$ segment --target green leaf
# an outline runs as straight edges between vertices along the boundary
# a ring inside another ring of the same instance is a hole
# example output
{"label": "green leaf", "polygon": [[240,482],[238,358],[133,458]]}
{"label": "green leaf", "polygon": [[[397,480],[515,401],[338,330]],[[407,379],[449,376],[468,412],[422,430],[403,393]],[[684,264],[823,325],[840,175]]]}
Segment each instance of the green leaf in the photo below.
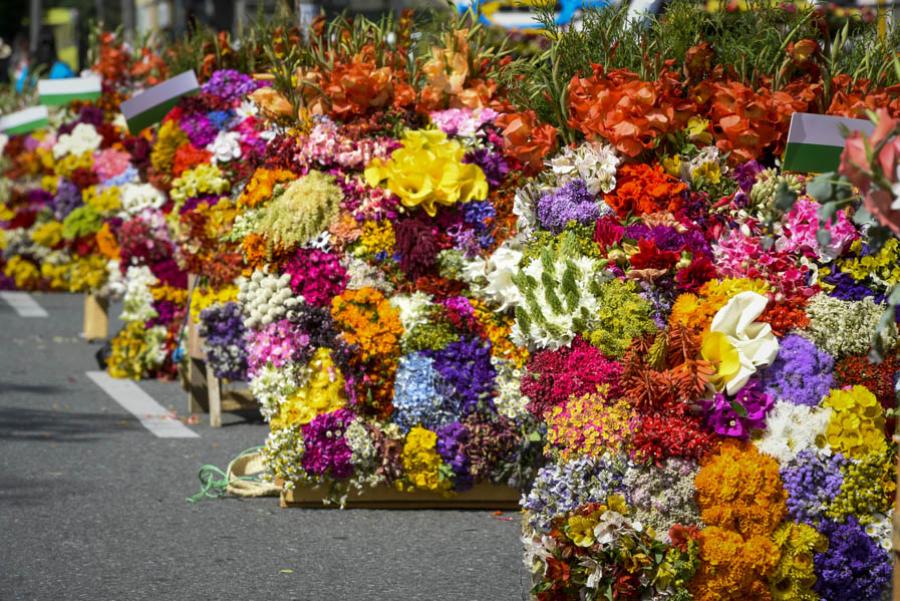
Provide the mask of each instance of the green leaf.
{"label": "green leaf", "polygon": [[807,184],[807,193],[820,203],[827,203],[833,199],[834,191],[833,181],[835,178],[835,174],[831,172],[819,175]]}
{"label": "green leaf", "polygon": [[888,302],[892,305],[900,305],[900,284],[898,284],[893,287],[887,298]]}
{"label": "green leaf", "polygon": [[832,238],[830,232],[825,229],[821,228],[817,230],[816,235],[817,242],[822,246],[826,246],[830,244]]}
{"label": "green leaf", "polygon": [[789,188],[786,182],[782,181],[777,187],[775,193],[775,207],[782,212],[787,212],[792,208],[797,198],[797,194]]}
{"label": "green leaf", "polygon": [[747,417],[748,413],[745,407],[735,400],[731,400],[730,403],[731,408],[741,417]]}

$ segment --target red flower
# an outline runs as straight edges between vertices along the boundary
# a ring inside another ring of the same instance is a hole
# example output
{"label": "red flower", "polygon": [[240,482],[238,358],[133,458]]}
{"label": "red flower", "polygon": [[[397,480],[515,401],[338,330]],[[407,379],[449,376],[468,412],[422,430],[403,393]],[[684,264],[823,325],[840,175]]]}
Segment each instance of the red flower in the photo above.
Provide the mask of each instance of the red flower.
{"label": "red flower", "polygon": [[567,583],[571,577],[570,567],[566,562],[555,559],[557,558],[550,557],[547,561],[547,579],[560,583]]}
{"label": "red flower", "polygon": [[605,253],[610,247],[619,243],[624,235],[624,228],[615,217],[607,215],[598,220],[595,225],[594,240]]}
{"label": "red flower", "polygon": [[501,129],[504,153],[513,158],[523,163],[530,173],[537,173],[543,168],[543,159],[556,145],[556,129],[548,124],[539,124],[535,111],[529,110],[518,113],[506,113],[497,118],[496,123]]}
{"label": "red flower", "polygon": [[681,256],[678,251],[663,251],[658,249],[654,240],[650,239],[640,239],[638,243],[639,252],[630,257],[631,266],[635,269],[652,269],[667,270],[675,266]]}
{"label": "red flower", "polygon": [[691,264],[677,272],[675,278],[678,289],[682,291],[693,291],[699,289],[704,283],[717,277],[717,272],[714,265],[709,258],[702,256],[694,259]]}

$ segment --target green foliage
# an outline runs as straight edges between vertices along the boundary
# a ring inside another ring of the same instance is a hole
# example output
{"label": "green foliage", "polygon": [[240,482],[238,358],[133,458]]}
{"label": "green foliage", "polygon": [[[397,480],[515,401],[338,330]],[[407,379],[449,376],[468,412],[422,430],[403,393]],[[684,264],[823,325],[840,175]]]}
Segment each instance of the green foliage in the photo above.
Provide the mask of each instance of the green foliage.
{"label": "green foliage", "polygon": [[585,337],[589,342],[598,348],[608,357],[622,358],[635,337],[655,332],[657,328],[652,318],[652,304],[637,293],[634,283],[617,279],[613,279],[600,285],[597,296],[599,308],[595,328]]}

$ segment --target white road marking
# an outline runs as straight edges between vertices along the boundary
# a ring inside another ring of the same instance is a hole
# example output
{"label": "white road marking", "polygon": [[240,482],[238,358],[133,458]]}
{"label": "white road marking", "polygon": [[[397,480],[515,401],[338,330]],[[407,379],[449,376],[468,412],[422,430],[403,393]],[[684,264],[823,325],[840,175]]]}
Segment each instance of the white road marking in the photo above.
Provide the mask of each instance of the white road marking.
{"label": "white road marking", "polygon": [[162,438],[199,438],[198,434],[173,417],[170,412],[159,404],[133,381],[113,378],[103,371],[90,371],[85,374],[110,396],[114,400],[137,418],[143,426],[156,436]]}
{"label": "white road marking", "polygon": [[20,292],[4,291],[0,293],[0,297],[16,311],[19,316],[32,318],[35,317],[48,317],[47,313],[27,292]]}

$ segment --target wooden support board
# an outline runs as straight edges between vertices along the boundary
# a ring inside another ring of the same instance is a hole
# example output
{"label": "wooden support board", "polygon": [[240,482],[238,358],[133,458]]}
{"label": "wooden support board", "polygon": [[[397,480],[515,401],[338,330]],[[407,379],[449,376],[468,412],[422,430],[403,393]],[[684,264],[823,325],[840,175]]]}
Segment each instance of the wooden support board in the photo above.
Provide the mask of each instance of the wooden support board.
{"label": "wooden support board", "polygon": [[[444,509],[453,510],[466,509],[489,510],[519,510],[520,492],[508,486],[480,483],[466,491],[446,496],[424,491],[401,492],[391,487],[385,486],[364,490],[359,496],[354,492],[349,493],[345,508],[350,509]],[[324,488],[298,487],[291,491],[282,490],[280,498],[281,508],[337,508],[334,504],[326,505],[322,504],[327,492]]]}
{"label": "wooden support board", "polygon": [[107,339],[109,334],[108,327],[108,299],[99,297],[93,294],[86,294],[84,304],[83,327],[83,335],[85,339],[89,341],[102,340]]}

